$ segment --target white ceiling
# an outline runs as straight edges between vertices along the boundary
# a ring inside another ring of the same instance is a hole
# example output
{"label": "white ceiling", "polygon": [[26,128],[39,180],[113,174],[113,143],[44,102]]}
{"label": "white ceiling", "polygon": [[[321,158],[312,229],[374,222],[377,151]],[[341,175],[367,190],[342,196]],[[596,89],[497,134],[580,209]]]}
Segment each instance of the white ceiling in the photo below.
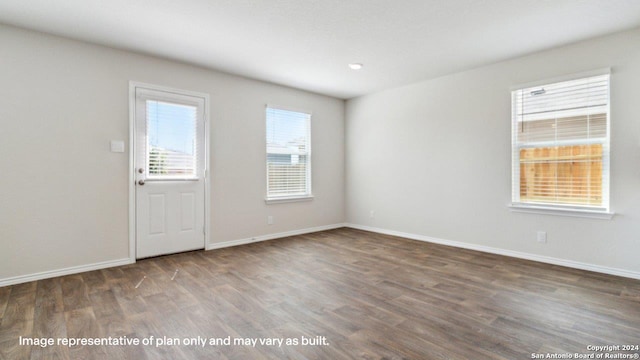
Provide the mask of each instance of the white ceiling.
{"label": "white ceiling", "polygon": [[[165,57],[227,72],[342,98],[350,98],[384,89],[455,72],[600,35],[640,26],[640,0],[54,0],[0,0],[0,22],[119,48]],[[350,70],[347,63],[362,62],[365,67],[359,71]]]}

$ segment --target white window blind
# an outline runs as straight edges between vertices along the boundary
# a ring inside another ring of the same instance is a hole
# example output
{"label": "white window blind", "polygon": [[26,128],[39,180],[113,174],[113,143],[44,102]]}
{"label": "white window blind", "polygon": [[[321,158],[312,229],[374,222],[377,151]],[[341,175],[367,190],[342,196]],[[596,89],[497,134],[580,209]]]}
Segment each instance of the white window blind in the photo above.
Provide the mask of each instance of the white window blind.
{"label": "white window blind", "polygon": [[512,201],[516,204],[540,204],[561,208],[587,208],[597,211],[609,211],[609,74],[605,74],[538,86],[519,89],[512,92]]}
{"label": "white window blind", "polygon": [[279,199],[311,196],[311,165],[310,158],[311,154],[310,139],[310,114],[271,107],[267,107],[266,111],[267,193],[267,199]]}
{"label": "white window blind", "polygon": [[194,178],[198,176],[196,166],[198,157],[196,139],[198,113],[197,107],[154,100],[146,100],[147,142],[147,166],[149,179],[169,179]]}

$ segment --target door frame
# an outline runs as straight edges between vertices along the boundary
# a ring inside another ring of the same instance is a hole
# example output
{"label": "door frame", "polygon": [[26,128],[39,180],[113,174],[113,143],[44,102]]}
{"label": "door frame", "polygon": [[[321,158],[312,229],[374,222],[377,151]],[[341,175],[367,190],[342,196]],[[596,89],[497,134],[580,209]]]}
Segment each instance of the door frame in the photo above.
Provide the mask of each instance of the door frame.
{"label": "door frame", "polygon": [[166,92],[196,97],[204,99],[204,168],[204,248],[208,249],[210,229],[210,176],[209,166],[210,162],[210,99],[209,94],[134,81],[129,81],[129,178],[129,204],[128,208],[129,216],[129,258],[132,264],[136,262],[136,210],[136,175],[135,170],[138,166],[135,155],[137,150],[136,137],[136,89],[139,88]]}

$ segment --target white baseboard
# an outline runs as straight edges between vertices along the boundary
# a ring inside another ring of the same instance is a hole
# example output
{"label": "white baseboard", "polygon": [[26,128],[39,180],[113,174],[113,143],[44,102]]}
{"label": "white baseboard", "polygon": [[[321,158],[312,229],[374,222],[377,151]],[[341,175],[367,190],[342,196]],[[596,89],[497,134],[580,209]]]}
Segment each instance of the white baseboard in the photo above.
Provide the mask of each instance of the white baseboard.
{"label": "white baseboard", "polygon": [[[30,274],[0,279],[0,287],[12,285],[54,277],[79,273],[135,263],[135,259],[126,258],[124,259],[114,260],[53,270]],[[304,234],[328,230],[345,227],[343,223],[334,224],[285,232],[270,234],[244,239],[215,243],[207,244],[206,250],[216,249],[246,244],[291,236]]]}
{"label": "white baseboard", "polygon": [[355,224],[347,223],[343,226],[356,229],[411,239],[472,250],[523,259],[578,269],[613,275],[636,279],[640,279],[640,272],[631,271],[623,269],[615,268],[563,259],[533,254],[503,249],[468,243],[435,238],[427,236],[396,231]]}
{"label": "white baseboard", "polygon": [[73,274],[102,269],[112,267],[130,264],[134,262],[129,258],[125,258],[123,259],[115,260],[83,265],[48,271],[0,279],[0,287],[18,284],[33,281],[55,277]]}
{"label": "white baseboard", "polygon": [[[640,279],[640,272],[638,272],[592,264],[509,250],[436,238],[392,230],[348,223],[339,223],[328,225],[258,236],[250,238],[207,244],[206,250],[211,250],[298,235],[346,227],[422,241],[472,250],[534,261],[607,274],[636,279]],[[60,276],[131,264],[136,261],[129,258],[77,266],[54,270],[0,279],[0,287]]]}
{"label": "white baseboard", "polygon": [[207,244],[206,250],[210,250],[223,248],[247,244],[280,238],[316,232],[330,230],[347,226],[343,223],[336,224],[333,224],[316,227],[271,234],[264,235],[248,238]]}

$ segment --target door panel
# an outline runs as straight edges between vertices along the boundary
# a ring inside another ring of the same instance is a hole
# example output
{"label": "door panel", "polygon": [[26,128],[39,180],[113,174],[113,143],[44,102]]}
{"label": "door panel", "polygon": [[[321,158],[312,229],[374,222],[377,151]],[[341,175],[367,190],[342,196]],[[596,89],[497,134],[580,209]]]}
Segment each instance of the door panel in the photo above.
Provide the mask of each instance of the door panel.
{"label": "door panel", "polygon": [[181,226],[181,231],[195,230],[195,193],[190,192],[188,193],[181,193]]}
{"label": "door panel", "polygon": [[148,204],[146,204],[149,210],[149,235],[154,235],[165,234],[165,221],[166,217],[165,194],[148,194]]}
{"label": "door panel", "polygon": [[136,178],[136,257],[141,258],[204,248],[205,243],[204,230],[205,207],[204,198],[205,153],[204,98],[136,87],[136,140],[135,168]]}

